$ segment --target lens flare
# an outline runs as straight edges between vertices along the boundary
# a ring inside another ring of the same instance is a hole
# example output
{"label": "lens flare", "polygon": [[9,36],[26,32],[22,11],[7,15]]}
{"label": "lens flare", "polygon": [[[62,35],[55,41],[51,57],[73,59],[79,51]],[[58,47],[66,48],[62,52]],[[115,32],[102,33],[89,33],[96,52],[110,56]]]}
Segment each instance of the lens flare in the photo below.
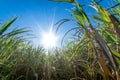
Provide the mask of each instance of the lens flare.
{"label": "lens flare", "polygon": [[52,48],[57,46],[57,36],[51,31],[50,31],[47,33],[44,32],[42,35],[42,43],[43,47],[49,49],[47,48]]}

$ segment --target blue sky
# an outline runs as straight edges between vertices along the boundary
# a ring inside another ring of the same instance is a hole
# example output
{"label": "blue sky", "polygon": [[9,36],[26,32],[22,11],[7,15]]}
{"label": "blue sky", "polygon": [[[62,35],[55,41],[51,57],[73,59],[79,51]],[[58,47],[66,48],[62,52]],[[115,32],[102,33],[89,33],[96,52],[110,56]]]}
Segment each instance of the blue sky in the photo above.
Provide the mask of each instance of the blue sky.
{"label": "blue sky", "polygon": [[[68,3],[61,3],[59,4],[45,0],[0,0],[0,20],[1,22],[5,22],[8,19],[12,17],[20,16],[18,17],[20,17],[17,21],[13,26],[16,27],[20,27],[18,28],[25,27],[30,27],[31,30],[33,30],[33,34],[37,37],[39,38],[33,39],[32,40],[35,44],[35,45],[40,43],[41,34],[41,30],[48,31],[50,27],[52,22],[55,24],[58,21],[64,18],[69,18],[70,16],[68,9],[69,11],[73,6],[74,8],[74,6]],[[64,25],[63,26],[58,33],[58,35],[64,35],[65,32],[75,26],[72,24],[66,24]],[[88,7],[85,8],[85,9],[89,14],[93,14],[94,12],[94,10]],[[77,0],[82,4],[87,4],[91,1],[89,0]],[[108,1],[106,0],[101,4],[104,5],[105,7],[109,7],[108,6],[105,1]]]}
{"label": "blue sky", "polygon": [[[41,30],[48,31],[51,25],[52,21],[55,21],[53,22],[54,24],[61,19],[65,18],[69,18],[69,12],[65,9],[68,9],[72,7],[71,5],[67,3],[68,4],[64,3],[66,4],[61,4],[57,5],[57,3],[52,2],[45,0],[0,0],[0,21],[3,22],[4,22],[10,18],[13,17],[19,16],[19,18],[15,24],[12,26],[16,27],[20,27],[18,28],[25,27],[30,27],[31,30],[32,28],[33,34],[37,37],[39,37],[31,40],[34,41],[35,44],[39,44],[40,39],[41,35]],[[62,32],[63,33],[64,31],[64,34],[66,30],[69,29],[67,25],[66,24],[66,28],[62,29],[62,27],[60,33]],[[62,35],[60,34],[58,33],[58,35]]]}

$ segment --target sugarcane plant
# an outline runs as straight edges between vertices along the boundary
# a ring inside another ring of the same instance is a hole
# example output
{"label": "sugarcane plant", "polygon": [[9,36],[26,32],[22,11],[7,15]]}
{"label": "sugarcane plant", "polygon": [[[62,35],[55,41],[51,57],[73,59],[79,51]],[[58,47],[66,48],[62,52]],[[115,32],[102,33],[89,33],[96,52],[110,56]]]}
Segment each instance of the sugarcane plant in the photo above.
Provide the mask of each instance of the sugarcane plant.
{"label": "sugarcane plant", "polygon": [[[87,79],[92,80],[97,80],[97,77],[95,76],[100,75],[103,79],[108,80],[119,80],[120,78],[120,41],[120,28],[119,13],[115,15],[114,15],[117,11],[115,10],[120,10],[120,7],[117,7],[109,9],[109,11],[102,7],[96,0],[92,0],[93,4],[89,4],[86,6],[93,8],[97,13],[97,15],[93,15],[89,16],[88,15],[85,11],[83,7],[75,0],[52,0],[50,1],[61,2],[68,2],[75,5],[76,8],[73,8],[72,11],[72,15],[75,19],[76,20],[63,19],[63,21],[60,21],[60,22],[57,29],[58,31],[58,29],[64,22],[71,21],[75,22],[78,26],[78,27],[74,29],[78,31],[74,34],[79,33],[81,33],[76,36],[82,36],[82,38],[78,38],[76,46],[74,50],[76,50],[75,51],[71,57],[71,61],[74,57],[72,57],[79,53],[83,53],[85,52],[89,54],[87,55],[93,55],[88,57],[90,58],[93,59],[89,65],[88,70],[88,74],[87,74],[83,77],[86,78],[85,76],[86,76],[90,75],[88,79],[88,76]],[[84,46],[88,48],[85,50],[81,50],[81,45],[82,47]],[[94,24],[95,23],[92,23],[91,19],[95,21],[96,21],[97,28]],[[84,43],[84,42],[85,41],[87,41],[85,44]],[[82,40],[84,39],[84,40],[83,42]],[[118,2],[119,4],[119,1]]]}
{"label": "sugarcane plant", "polygon": [[22,34],[29,31],[29,30],[24,29],[26,28],[18,28],[18,29],[16,28],[11,31],[9,31],[9,30],[12,25],[17,19],[19,17],[14,18],[11,18],[4,23],[0,28],[0,79],[5,80],[7,79],[12,68],[16,61],[17,60],[12,58],[15,54],[15,52],[23,46],[24,46],[24,42],[26,41]]}

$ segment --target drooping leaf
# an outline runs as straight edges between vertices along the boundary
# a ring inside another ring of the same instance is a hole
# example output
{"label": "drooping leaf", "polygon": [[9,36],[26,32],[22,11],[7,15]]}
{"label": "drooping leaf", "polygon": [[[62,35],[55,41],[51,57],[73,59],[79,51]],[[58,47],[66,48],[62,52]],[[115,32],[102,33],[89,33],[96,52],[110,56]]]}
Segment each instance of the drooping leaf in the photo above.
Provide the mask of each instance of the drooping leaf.
{"label": "drooping leaf", "polygon": [[95,1],[97,0],[93,0],[94,5],[92,5],[90,6],[98,12],[98,15],[100,15],[100,17],[106,21],[108,24],[109,22],[109,26],[111,22],[109,15],[109,13],[100,5],[98,5],[100,4]]}
{"label": "drooping leaf", "polygon": [[110,19],[111,19],[113,26],[114,24],[114,29],[118,37],[120,37],[120,27],[119,29],[120,22],[114,15],[110,15]]}
{"label": "drooping leaf", "polygon": [[101,37],[97,31],[96,30],[95,28],[94,31],[96,40],[98,43],[100,47],[103,51],[103,53],[108,60],[109,62],[110,60],[110,62],[114,68],[116,71],[117,69],[117,65],[115,59],[113,57],[112,53],[110,49],[106,43]]}
{"label": "drooping leaf", "polygon": [[70,21],[70,19],[63,19],[59,21],[55,24],[58,25],[56,30],[56,34],[57,32],[61,26],[63,24]]}

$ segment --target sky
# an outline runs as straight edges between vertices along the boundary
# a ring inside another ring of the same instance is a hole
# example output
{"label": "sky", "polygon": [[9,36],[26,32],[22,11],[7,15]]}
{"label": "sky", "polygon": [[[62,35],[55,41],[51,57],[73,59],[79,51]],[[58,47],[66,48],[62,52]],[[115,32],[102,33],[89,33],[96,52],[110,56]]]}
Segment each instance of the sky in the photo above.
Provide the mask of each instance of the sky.
{"label": "sky", "polygon": [[[34,42],[32,43],[35,45],[39,45],[40,43],[41,35],[42,31],[47,31],[45,32],[49,31],[50,28],[53,23],[53,29],[56,29],[56,26],[54,24],[60,20],[66,18],[70,18],[70,12],[69,12],[74,6],[68,3],[63,3],[57,4],[59,3],[52,2],[45,0],[0,0],[0,21],[3,22],[4,22],[10,18],[13,17],[19,16],[19,19],[15,22],[16,23],[12,26],[20,28],[25,27],[29,27],[32,32],[30,32],[38,38],[34,38],[30,40]],[[60,36],[59,42],[61,41],[62,37],[65,33],[67,31],[73,27],[75,27],[74,24],[68,23],[69,24],[65,24],[59,29],[61,30],[59,30],[57,35]],[[86,4],[90,3],[90,0],[78,0],[80,4]],[[94,12],[94,10],[88,7],[84,9],[86,10],[89,14],[93,14]],[[108,6],[105,1],[104,3],[103,1],[102,5],[105,5],[103,6],[108,7]],[[104,0],[106,1],[108,0]]]}
{"label": "sky", "polygon": [[[47,32],[50,29],[51,25],[51,24],[55,24],[58,21],[64,18],[69,18],[69,14],[70,15],[68,11],[66,10],[72,7],[70,4],[65,5],[67,4],[66,3],[64,4],[59,4],[59,5],[56,3],[45,0],[0,0],[0,21],[3,22],[4,22],[10,18],[13,17],[19,16],[19,19],[15,22],[16,23],[12,26],[20,28],[25,27],[31,27],[29,28],[33,31],[32,34],[36,36],[34,37],[38,37],[37,38],[33,38],[32,40],[35,45],[39,45],[40,43],[41,35],[41,31],[43,30]],[[61,32],[57,34],[59,35],[63,35],[65,32],[65,31],[69,29],[67,25],[65,26],[68,28],[64,28],[62,29],[61,27]],[[59,34],[62,32],[63,34]]]}

